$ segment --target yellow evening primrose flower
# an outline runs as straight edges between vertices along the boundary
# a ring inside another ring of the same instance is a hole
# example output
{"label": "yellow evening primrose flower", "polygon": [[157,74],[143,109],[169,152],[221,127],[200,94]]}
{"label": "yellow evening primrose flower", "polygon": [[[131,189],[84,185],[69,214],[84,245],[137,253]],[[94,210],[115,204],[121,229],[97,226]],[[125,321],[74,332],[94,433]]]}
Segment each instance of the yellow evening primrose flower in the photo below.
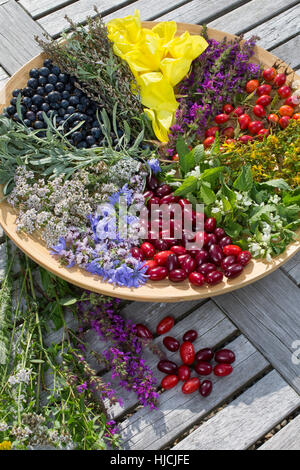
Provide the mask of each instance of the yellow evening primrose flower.
{"label": "yellow evening primrose flower", "polygon": [[176,36],[177,26],[174,21],[159,23],[151,29],[142,27],[139,10],[135,10],[134,15],[112,20],[107,24],[109,41],[113,42],[113,52],[127,62],[133,74],[140,89],[141,102],[146,107],[145,112],[151,121],[156,137],[163,142],[168,142],[168,132],[174,121],[175,113],[178,106],[173,87],[179,83],[189,72],[192,61],[200,55],[209,46],[204,38],[198,35],[190,35],[187,31],[180,36]]}
{"label": "yellow evening primrose flower", "polygon": [[0,444],[0,450],[11,450],[12,446],[12,443],[9,441],[2,441]]}

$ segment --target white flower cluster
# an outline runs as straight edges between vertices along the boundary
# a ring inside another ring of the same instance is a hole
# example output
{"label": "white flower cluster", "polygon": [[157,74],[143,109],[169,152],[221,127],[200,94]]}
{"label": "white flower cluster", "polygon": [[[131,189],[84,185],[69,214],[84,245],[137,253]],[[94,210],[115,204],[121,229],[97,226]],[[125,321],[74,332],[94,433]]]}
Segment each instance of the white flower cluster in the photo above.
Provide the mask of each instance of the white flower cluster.
{"label": "white flower cluster", "polygon": [[253,199],[252,200],[247,192],[239,192],[235,191],[236,199],[236,206],[241,209],[248,210],[249,207],[257,205]]}
{"label": "white flower cluster", "polygon": [[218,200],[218,198],[214,203],[214,207],[212,208],[211,213],[214,214],[220,213],[221,215],[225,215],[224,207],[223,204],[222,200]]}
{"label": "white flower cluster", "polygon": [[29,369],[23,368],[22,367],[17,370],[16,374],[9,377],[8,382],[11,385],[22,384],[20,383],[28,384],[32,373],[32,369]]}
{"label": "white flower cluster", "polygon": [[8,430],[9,426],[4,422],[0,422],[0,432],[4,432]]}
{"label": "white flower cluster", "polygon": [[201,166],[195,166],[194,170],[191,171],[186,174],[186,177],[191,176],[198,178],[199,178],[201,174],[200,167]]}

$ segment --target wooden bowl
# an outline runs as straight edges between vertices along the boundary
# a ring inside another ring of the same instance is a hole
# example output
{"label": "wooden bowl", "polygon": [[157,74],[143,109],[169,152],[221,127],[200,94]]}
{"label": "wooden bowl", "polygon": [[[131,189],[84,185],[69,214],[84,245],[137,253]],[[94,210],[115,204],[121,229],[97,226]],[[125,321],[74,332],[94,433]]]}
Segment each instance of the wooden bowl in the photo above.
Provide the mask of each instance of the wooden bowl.
{"label": "wooden bowl", "polygon": [[[224,294],[247,285],[264,277],[279,267],[294,255],[300,249],[300,229],[296,241],[288,246],[284,254],[273,259],[271,263],[263,261],[254,260],[247,265],[242,273],[237,279],[227,280],[213,287],[205,286],[197,288],[193,286],[187,281],[175,284],[167,280],[157,282],[149,281],[143,286],[137,289],[122,287],[115,287],[107,282],[103,282],[101,278],[76,267],[69,269],[61,266],[57,259],[51,256],[48,249],[38,236],[30,236],[16,231],[16,222],[17,214],[7,202],[1,202],[0,207],[0,223],[6,233],[18,247],[37,263],[61,278],[84,289],[111,296],[138,301],[153,302],[176,302],[204,298]],[[7,106],[11,98],[12,90],[24,87],[28,79],[29,69],[38,68],[42,65],[45,55],[41,53],[26,64],[10,78],[4,89],[0,91],[0,110]],[[256,46],[255,60],[267,66],[272,66],[277,59],[274,55]],[[182,23],[178,23],[178,35],[187,30],[192,34],[201,34],[201,26]],[[233,39],[233,35],[212,29],[208,29],[208,36],[220,41],[224,38]],[[152,28],[155,23],[145,21],[144,26]],[[281,67],[290,69],[284,62]],[[295,75],[298,80],[300,76]]]}

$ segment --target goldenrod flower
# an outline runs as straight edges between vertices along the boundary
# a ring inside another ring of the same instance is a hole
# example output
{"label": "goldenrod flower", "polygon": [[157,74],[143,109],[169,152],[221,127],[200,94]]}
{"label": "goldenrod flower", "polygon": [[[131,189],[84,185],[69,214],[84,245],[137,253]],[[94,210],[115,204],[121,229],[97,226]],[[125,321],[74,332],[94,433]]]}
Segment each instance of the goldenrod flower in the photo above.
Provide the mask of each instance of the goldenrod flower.
{"label": "goldenrod flower", "polygon": [[9,441],[4,441],[0,443],[0,450],[11,450],[12,446],[12,443]]}
{"label": "goldenrod flower", "polygon": [[208,46],[204,38],[198,35],[191,36],[187,31],[180,36],[175,36],[178,27],[174,21],[159,23],[151,29],[141,27],[140,12],[136,9],[134,15],[112,20],[107,24],[108,32],[108,37],[113,43],[113,52],[127,62],[139,86],[142,104],[146,107],[145,112],[151,121],[155,134],[160,141],[167,142],[169,129],[173,122],[178,103],[176,100],[173,87],[185,77],[189,71],[192,61],[202,53]]}

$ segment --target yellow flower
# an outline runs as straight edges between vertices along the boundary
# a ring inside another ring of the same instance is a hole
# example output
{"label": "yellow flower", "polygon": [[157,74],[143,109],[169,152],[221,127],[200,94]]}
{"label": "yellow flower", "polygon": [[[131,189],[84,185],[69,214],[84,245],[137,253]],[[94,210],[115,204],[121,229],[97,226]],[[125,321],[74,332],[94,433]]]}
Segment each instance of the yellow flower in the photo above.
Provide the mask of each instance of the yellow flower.
{"label": "yellow flower", "polygon": [[192,61],[206,49],[208,45],[203,37],[196,35],[191,36],[187,31],[180,36],[175,36],[178,27],[174,21],[158,23],[152,29],[142,28],[139,11],[135,10],[134,14],[121,19],[112,20],[107,24],[109,40],[113,42],[113,49],[115,53],[128,63],[140,89],[141,102],[146,107],[145,112],[151,121],[155,134],[160,141],[167,142],[169,129],[173,122],[178,103],[175,97],[173,87],[185,77],[189,71]]}
{"label": "yellow flower", "polygon": [[10,441],[4,441],[0,443],[0,450],[11,450],[12,444]]}

